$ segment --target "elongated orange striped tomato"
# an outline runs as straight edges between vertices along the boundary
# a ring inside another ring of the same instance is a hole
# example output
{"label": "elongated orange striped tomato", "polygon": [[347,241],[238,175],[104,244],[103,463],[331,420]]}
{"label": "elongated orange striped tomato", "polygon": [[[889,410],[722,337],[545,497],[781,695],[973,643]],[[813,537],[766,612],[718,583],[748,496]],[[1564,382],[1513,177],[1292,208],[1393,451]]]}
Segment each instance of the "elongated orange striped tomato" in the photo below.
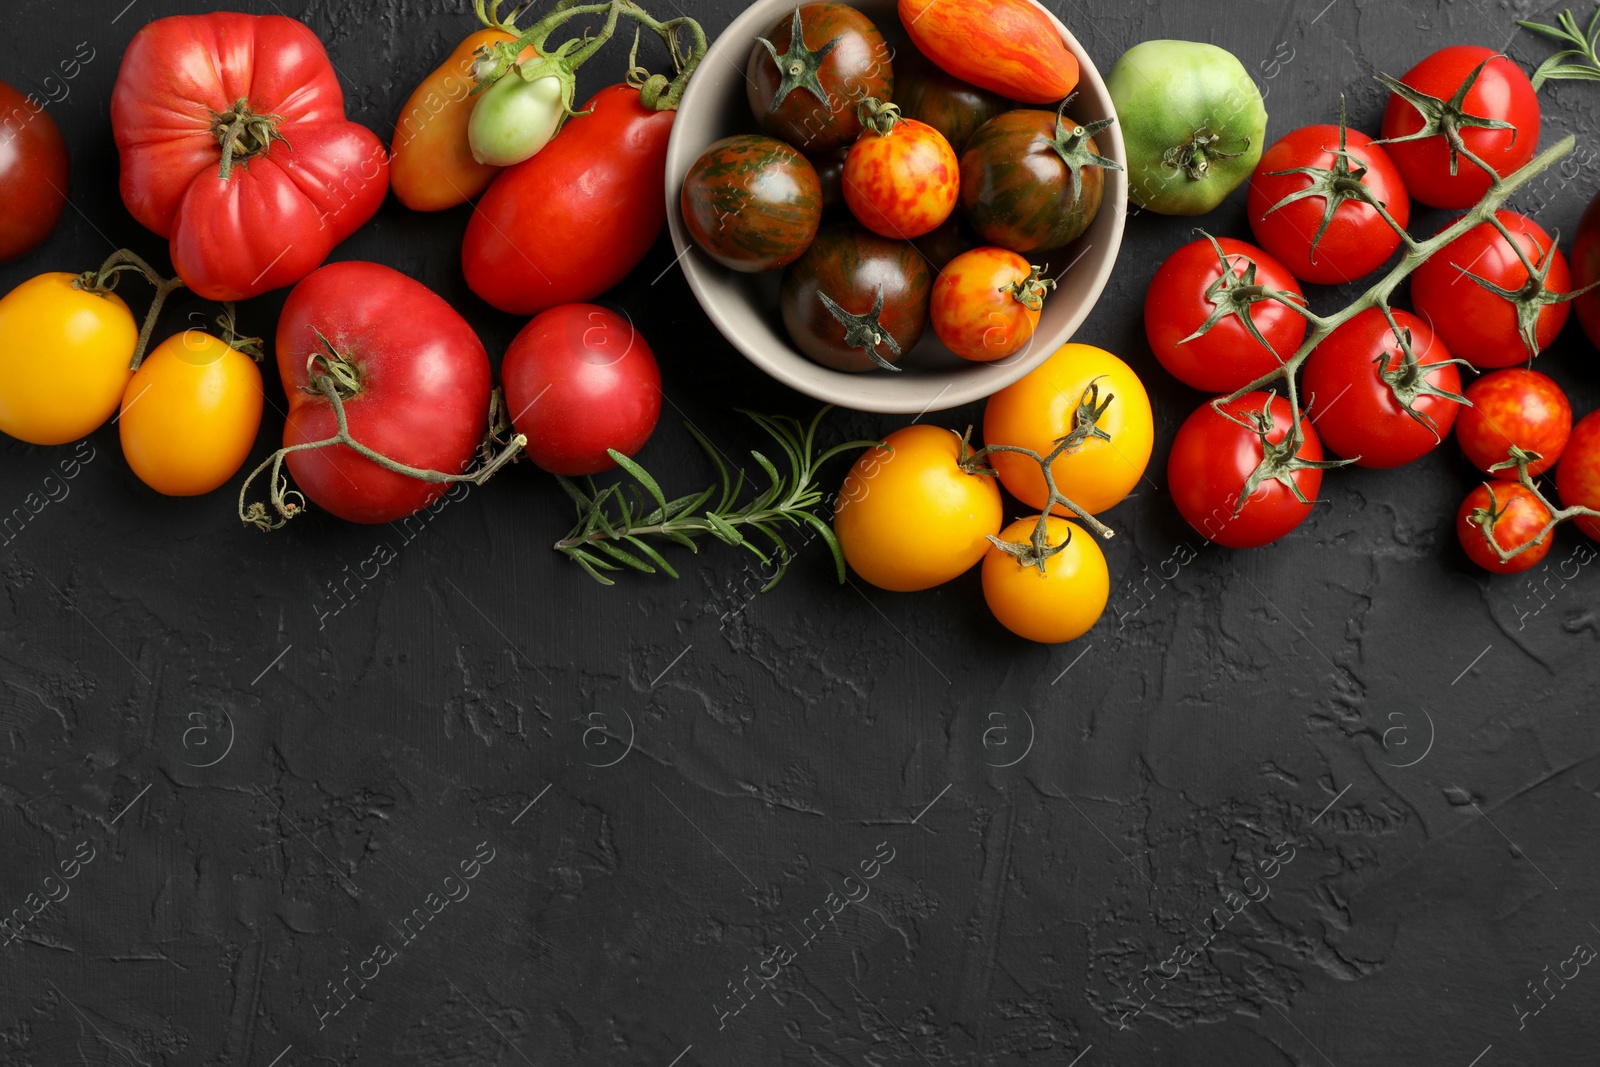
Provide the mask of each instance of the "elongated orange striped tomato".
{"label": "elongated orange striped tomato", "polygon": [[1079,80],[1079,62],[1065,45],[1056,24],[1041,6],[1029,0],[898,0],[899,16],[917,48],[946,72],[962,80],[1020,102],[1039,104],[1058,102],[1072,92]]}
{"label": "elongated orange striped tomato", "polygon": [[438,211],[461,204],[483,192],[502,168],[475,162],[468,140],[468,125],[476,100],[470,96],[475,84],[472,71],[478,48],[515,39],[500,30],[482,29],[466,37],[440,66],[423,79],[406,102],[397,121],[390,163],[391,187],[402,203],[416,211]]}

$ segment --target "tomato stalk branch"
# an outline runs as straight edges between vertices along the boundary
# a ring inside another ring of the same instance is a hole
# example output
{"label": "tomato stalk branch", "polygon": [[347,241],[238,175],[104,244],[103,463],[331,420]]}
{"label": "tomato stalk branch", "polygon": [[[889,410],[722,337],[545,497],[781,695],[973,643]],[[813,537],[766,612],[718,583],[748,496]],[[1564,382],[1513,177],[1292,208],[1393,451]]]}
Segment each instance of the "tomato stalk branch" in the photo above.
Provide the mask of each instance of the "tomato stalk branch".
{"label": "tomato stalk branch", "polygon": [[136,272],[157,289],[139,331],[137,342],[128,369],[136,371],[141,365],[155,326],[165,302],[172,292],[186,286],[180,277],[165,278],[151,267],[142,257],[128,249],[118,249],[97,270],[84,272],[73,281],[74,288],[102,295],[114,291],[121,273]]}
{"label": "tomato stalk branch", "polygon": [[[481,486],[507,464],[515,460],[526,442],[526,436],[517,433],[499,453],[486,457],[486,463],[475,472],[454,474],[410,466],[382,454],[354,439],[349,431],[340,382],[329,372],[313,377],[310,390],[326,397],[336,418],[337,432],[330,438],[281,448],[251,472],[241,487],[239,499],[240,520],[265,531],[279,528],[306,508],[304,495],[289,488],[281,467],[287,456],[299,452],[317,450],[341,445],[388,470],[430,484],[465,482]],[[259,501],[246,503],[252,483],[270,467],[270,511]],[[311,356],[310,364],[323,358],[319,355]]]}
{"label": "tomato stalk branch", "polygon": [[1490,492],[1490,509],[1476,509],[1469,517],[1471,524],[1478,526],[1490,548],[1502,562],[1506,562],[1544,541],[1557,526],[1578,518],[1600,518],[1600,511],[1577,505],[1563,509],[1559,508],[1544,495],[1529,473],[1529,465],[1542,459],[1541,455],[1512,446],[1509,459],[1493,466],[1492,470],[1517,469],[1517,483],[1528,489],[1552,516],[1537,535],[1529,538],[1517,548],[1507,550],[1500,545],[1493,531],[1502,513],[1494,496],[1495,481],[1486,482]]}

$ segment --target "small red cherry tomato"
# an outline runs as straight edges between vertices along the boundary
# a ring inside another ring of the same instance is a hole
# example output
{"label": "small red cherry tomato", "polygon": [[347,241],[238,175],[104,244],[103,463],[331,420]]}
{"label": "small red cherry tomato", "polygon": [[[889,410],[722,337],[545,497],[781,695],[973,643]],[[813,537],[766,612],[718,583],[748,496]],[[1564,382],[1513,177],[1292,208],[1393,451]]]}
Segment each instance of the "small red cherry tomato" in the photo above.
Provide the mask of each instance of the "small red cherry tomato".
{"label": "small red cherry tomato", "polygon": [[526,452],[536,465],[550,473],[569,476],[596,474],[616,466],[607,449],[632,456],[649,440],[660,414],[662,394],[659,369],[651,349],[626,317],[596,305],[574,304],[553,308],[530,321],[508,348],[502,370],[506,407],[516,431],[527,437]]}
{"label": "small red cherry tomato", "polygon": [[[1520,295],[1529,282],[1530,274],[1515,249],[1492,223],[1485,222],[1464,233],[1417,268],[1411,278],[1412,304],[1418,314],[1427,320],[1452,351],[1479,369],[1511,367],[1529,360],[1531,355],[1526,334],[1531,326],[1535,348],[1541,352],[1552,343],[1570,317],[1570,303],[1560,302],[1522,305],[1484,287],[1476,278],[1506,292]],[[1572,290],[1572,278],[1566,258],[1546,231],[1534,220],[1503,209],[1496,214],[1537,272],[1544,272],[1543,288],[1550,294],[1565,294]]]}
{"label": "small red cherry tomato", "polygon": [[1465,455],[1478,469],[1503,480],[1516,481],[1519,475],[1515,467],[1499,470],[1489,468],[1508,460],[1512,445],[1542,457],[1528,466],[1529,475],[1538,476],[1554,466],[1560,458],[1572,433],[1573,413],[1568,397],[1550,377],[1528,368],[1512,368],[1486,374],[1467,388],[1465,395],[1472,405],[1461,412],[1456,425],[1456,435]]}
{"label": "small red cherry tomato", "polygon": [[[1574,428],[1557,470],[1556,480],[1560,501],[1564,507],[1580,506],[1600,511],[1600,412],[1594,412],[1582,419]],[[1575,520],[1578,527],[1591,539],[1600,540],[1600,519],[1584,516]]]}
{"label": "small red cherry tomato", "polygon": [[1438,393],[1461,394],[1460,374],[1445,346],[1419,318],[1399,309],[1393,312],[1396,324],[1405,332],[1414,359],[1408,367],[1403,346],[1380,309],[1366,310],[1335,330],[1313,350],[1304,367],[1302,395],[1306,397],[1310,416],[1325,446],[1337,456],[1354,459],[1358,466],[1383,469],[1406,465],[1433,450],[1449,434],[1462,405]]}
{"label": "small red cherry tomato", "polygon": [[[1525,571],[1539,564],[1548,554],[1554,539],[1552,533],[1542,533],[1553,515],[1534,494],[1521,484],[1496,481],[1478,486],[1469,493],[1458,512],[1456,524],[1459,542],[1471,561],[1484,570],[1499,574],[1512,574]],[[1492,532],[1495,542],[1508,552],[1531,546],[1503,562],[1487,541],[1490,514],[1495,515]]]}
{"label": "small red cherry tomato", "polygon": [[979,363],[998,360],[1018,352],[1031,342],[1039,321],[1046,293],[1056,283],[1040,277],[1040,270],[1018,254],[1002,249],[990,247],[971,250],[953,259],[943,270],[934,284],[931,307],[932,323],[939,338],[954,354]]}
{"label": "small red cherry tomato", "polygon": [[[1486,171],[1451,147],[1452,137],[1501,176],[1509,175],[1532,159],[1540,136],[1540,107],[1529,78],[1513,60],[1486,47],[1456,44],[1433,53],[1404,75],[1386,107],[1380,132],[1412,198],[1432,207],[1463,209],[1475,205],[1491,185]],[[1459,105],[1454,102],[1456,94],[1471,83]]]}
{"label": "small red cherry tomato", "polygon": [[[1229,238],[1216,238],[1216,247],[1203,238],[1179,248],[1160,266],[1147,291],[1144,306],[1145,331],[1155,355],[1165,368],[1183,383],[1206,392],[1228,394],[1272,372],[1296,353],[1307,331],[1306,318],[1274,298],[1251,299],[1251,285],[1278,291],[1304,302],[1302,288],[1279,261],[1255,246]],[[1230,268],[1226,281],[1219,247]],[[1245,324],[1246,314],[1260,340]]]}
{"label": "small red cherry tomato", "polygon": [[960,163],[948,141],[934,128],[917,120],[902,118],[895,106],[868,100],[862,110],[870,115],[867,129],[849,152],[843,172],[843,195],[848,206],[860,223],[881,236],[898,239],[913,239],[928,234],[944,223],[953,213],[959,197]]}
{"label": "small red cherry tomato", "polygon": [[1372,195],[1402,229],[1410,223],[1410,200],[1399,172],[1384,149],[1362,132],[1335,125],[1317,125],[1294,130],[1275,143],[1262,157],[1250,181],[1247,202],[1249,222],[1258,242],[1301,280],[1321,284],[1340,284],[1361,278],[1380,268],[1400,246],[1401,236],[1363,196]]}

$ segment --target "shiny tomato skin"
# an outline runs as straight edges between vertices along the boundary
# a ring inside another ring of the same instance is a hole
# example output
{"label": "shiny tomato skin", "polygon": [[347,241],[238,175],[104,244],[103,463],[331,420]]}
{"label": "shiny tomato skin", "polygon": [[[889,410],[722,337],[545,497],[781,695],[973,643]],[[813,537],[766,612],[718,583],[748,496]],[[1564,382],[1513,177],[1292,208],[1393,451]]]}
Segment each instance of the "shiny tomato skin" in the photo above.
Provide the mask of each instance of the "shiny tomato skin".
{"label": "shiny tomato skin", "polygon": [[538,155],[498,173],[470,217],[462,246],[462,267],[470,289],[500,311],[532,316],[559,305],[592,300],[617,284],[643,260],[665,225],[665,153],[676,112],[647,110],[640,102],[638,91],[624,84],[601,89],[582,108],[588,113],[570,119],[555,138]]}
{"label": "shiny tomato skin", "polygon": [[[1600,412],[1594,412],[1585,417],[1575,426],[1557,469],[1556,479],[1557,489],[1563,507],[1581,506],[1600,512]],[[1577,526],[1591,539],[1600,540],[1600,519],[1584,516],[1575,520]]]}
{"label": "shiny tomato skin", "polygon": [[209,333],[192,328],[168,339],[148,353],[126,388],[117,424],[124,455],[135,475],[152,489],[166,496],[197,496],[221,487],[239,471],[254,445],[263,410],[262,376],[255,361]]}
{"label": "shiny tomato skin", "polygon": [[[312,273],[290,292],[279,319],[274,349],[289,409],[284,432],[284,447],[329,439],[337,432],[336,416],[326,396],[308,381],[308,359],[326,354],[317,331],[358,369],[361,391],[344,403],[351,437],[384,456],[415,468],[456,475],[468,470],[486,434],[491,390],[491,371],[486,351],[471,326],[438,295],[400,272],[376,263],[349,261],[328,265]],[[382,467],[342,445],[290,454],[285,462],[296,485],[313,504],[345,520],[367,524],[397,521],[436,501],[450,487],[445,483],[428,483]]]}
{"label": "shiny tomato skin", "polygon": [[[1047,541],[1054,546],[1071,536],[1065,549],[1046,560],[1042,574],[1036,565],[1024,565],[1018,559],[991,545],[984,558],[982,576],[986,602],[998,621],[1016,635],[1040,643],[1053,644],[1074,640],[1088,632],[1103,613],[1110,593],[1109,573],[1104,555],[1095,537],[1076,523],[1051,515],[1047,521]],[[1021,519],[1004,529],[1000,539],[1017,544],[1029,543],[1037,524],[1038,516]]]}
{"label": "shiny tomato skin", "polygon": [[[1147,291],[1143,310],[1146,334],[1155,356],[1172,375],[1191,387],[1214,394],[1228,394],[1268,374],[1297,352],[1307,330],[1306,318],[1275,300],[1261,300],[1250,306],[1249,317],[1271,348],[1261,346],[1234,314],[1222,319],[1202,336],[1185,341],[1207,321],[1215,306],[1204,294],[1222,275],[1223,268],[1210,242],[1202,238],[1180,248],[1161,264]],[[1256,265],[1255,283],[1304,299],[1300,284],[1278,260],[1256,246],[1230,238],[1216,239],[1237,278]]]}
{"label": "shiny tomato skin", "polygon": [[[1424,262],[1411,276],[1411,300],[1417,314],[1427,320],[1452,351],[1479,369],[1511,367],[1526,362],[1530,356],[1518,327],[1516,306],[1462,274],[1463,269],[1509,291],[1518,292],[1530,277],[1513,248],[1492,224],[1486,222],[1468,231]],[[1565,257],[1546,231],[1535,220],[1505,209],[1496,213],[1537,268],[1549,255],[1554,257],[1545,280],[1545,289],[1555,293],[1571,292],[1573,279]],[[1546,305],[1539,314],[1535,337],[1541,352],[1552,343],[1570,317],[1570,302]]]}
{"label": "shiny tomato skin", "polygon": [[[136,33],[124,54],[111,101],[111,123],[121,162],[121,191],[125,205],[138,221],[169,241],[173,267],[196,294],[210,300],[241,300],[297,282],[325,260],[330,251],[374,215],[388,190],[388,157],[384,146],[370,130],[346,119],[339,79],[320,40],[307,25],[284,16],[215,12],[156,19]],[[223,150],[213,122],[243,99],[252,114],[278,116],[277,138],[255,158],[235,158],[226,181],[220,176]]]}
{"label": "shiny tomato skin", "polygon": [[[1468,115],[1510,122],[1514,130],[1466,128],[1459,133],[1466,148],[1504,177],[1530,162],[1538,146],[1541,110],[1529,78],[1514,61],[1485,47],[1457,44],[1432,53],[1399,80],[1420,92],[1448,102],[1480,63],[1488,62],[1462,104]],[[1386,145],[1412,199],[1431,207],[1465,209],[1476,204],[1490,187],[1490,178],[1479,166],[1459,156],[1455,174],[1451,175],[1449,146],[1443,136],[1435,135],[1421,140]],[[1425,122],[1416,108],[1397,94],[1391,94],[1382,119],[1381,136],[1385,141],[1414,134],[1422,129]]]}
{"label": "shiny tomato skin", "polygon": [[[1166,477],[1179,512],[1199,534],[1212,542],[1230,548],[1253,548],[1276,542],[1298,527],[1311,513],[1312,503],[1300,503],[1288,487],[1270,477],[1262,482],[1235,517],[1239,494],[1264,455],[1258,434],[1227,419],[1208,402],[1197,409],[1180,428],[1174,442]],[[1271,396],[1272,429],[1267,437],[1273,444],[1283,442],[1291,426],[1291,408],[1286,398]],[[1315,462],[1324,458],[1321,443],[1308,419],[1302,414],[1302,443],[1296,455]],[[1252,391],[1225,407],[1232,414],[1246,417],[1262,411],[1269,399],[1266,393]],[[1322,482],[1322,470],[1306,467],[1292,476],[1308,501],[1315,501]]]}
{"label": "shiny tomato skin", "polygon": [[[1112,353],[1086,344],[1068,343],[1017,382],[990,396],[984,411],[983,431],[985,443],[1025,448],[1044,456],[1055,450],[1055,443],[1075,430],[1079,407],[1091,385],[1097,387],[1097,401],[1106,408],[1095,423],[1111,440],[1092,437],[1055,458],[1050,468],[1058,491],[1093,515],[1102,513],[1124,500],[1144,475],[1154,444],[1153,414],[1147,392],[1132,368]],[[1007,491],[1035,510],[1045,506],[1049,493],[1039,462],[1017,453],[999,452],[988,457]],[[1057,503],[1054,513],[1069,516],[1069,510]]]}
{"label": "shiny tomato skin", "polygon": [[[819,99],[814,91],[801,85],[789,92],[781,102],[776,99],[784,78],[773,56],[760,41],[754,43],[745,71],[748,103],[763,132],[808,154],[818,154],[853,143],[863,130],[857,106],[869,97],[886,101],[892,98],[895,82],[893,53],[878,28],[862,13],[844,2],[803,3],[798,8],[802,26],[802,43],[815,53],[835,42],[817,70],[817,80],[828,100]],[[788,56],[792,47],[793,12],[788,12],[774,22],[763,36],[780,56]]]}
{"label": "shiny tomato skin", "polygon": [[945,72],[914,48],[907,48],[895,57],[895,79],[894,102],[900,106],[905,116],[925,123],[939,131],[958,155],[963,152],[973,133],[985,123],[1012,107],[1004,97],[961,80]]}
{"label": "shiny tomato skin", "polygon": [[[1025,255],[1064,247],[1081,236],[1097,216],[1104,198],[1105,174],[1098,166],[1082,166],[1076,193],[1070,171],[1052,145],[1057,128],[1055,112],[1019,108],[996,117],[975,132],[960,160],[960,204],[967,221],[984,241]],[[1089,152],[1100,152],[1093,137],[1086,142]]]}
{"label": "shiny tomato skin", "polygon": [[713,143],[693,165],[685,179],[680,200],[686,230],[703,252],[721,265],[746,274],[784,268],[801,257],[816,237],[822,216],[822,186],[812,163],[789,145],[765,136],[737,135]]}
{"label": "shiny tomato skin", "polygon": [[0,262],[17,258],[41,244],[54,229],[65,206],[69,185],[69,157],[66,144],[53,118],[31,94],[26,95],[0,81]]}
{"label": "shiny tomato skin", "polygon": [[527,436],[526,454],[539,468],[554,474],[572,476],[596,474],[617,466],[607,452],[610,448],[631,457],[649,440],[658,420],[662,402],[661,378],[654,354],[628,318],[596,305],[576,304],[549,309],[529,322],[508,347],[502,369],[506,405],[516,431]]}
{"label": "shiny tomato skin", "polygon": [[978,248],[954,258],[943,268],[934,284],[931,305],[931,320],[940,341],[956,355],[975,362],[989,362],[1007,357],[1027,348],[1033,337],[1042,312],[1028,307],[1018,289],[1030,280],[1034,270],[1025,258],[1004,249]]}
{"label": "shiny tomato skin", "polygon": [[959,198],[960,163],[948,142],[936,129],[914,119],[900,119],[886,135],[868,129],[851,149],[842,175],[844,199],[858,221],[880,236],[909,240],[926,235],[941,226],[953,213]]}
{"label": "shiny tomato skin", "polygon": [[[1326,200],[1323,196],[1305,197],[1272,211],[1276,204],[1314,184],[1309,175],[1277,173],[1299,168],[1332,169],[1341,138],[1337,125],[1317,125],[1294,130],[1275,143],[1263,155],[1248,185],[1247,212],[1256,240],[1299,280],[1320,284],[1340,284],[1360,279],[1381,267],[1401,245],[1401,237],[1372,206],[1353,199],[1342,202],[1314,249],[1311,243],[1325,214]],[[1410,201],[1399,172],[1382,146],[1355,129],[1345,130],[1350,169],[1365,168],[1361,181],[1402,228],[1410,223]]]}
{"label": "shiny tomato skin", "polygon": [[[1458,540],[1471,561],[1482,569],[1494,574],[1514,574],[1529,570],[1544,561],[1554,543],[1553,533],[1540,534],[1552,516],[1550,512],[1533,493],[1520,484],[1496,481],[1477,486],[1466,497],[1457,514],[1456,525]],[[1499,546],[1510,551],[1532,542],[1533,546],[1505,561],[1501,560],[1487,542],[1486,531],[1470,518],[1477,509],[1490,509],[1491,504],[1504,512],[1494,523],[1493,536]]]}
{"label": "shiny tomato skin", "polygon": [[114,293],[98,294],[73,287],[76,275],[54,272],[31,277],[0,299],[0,431],[35,445],[64,444],[88,435],[113,415],[133,372],[129,368],[140,330],[126,304]]}
{"label": "shiny tomato skin", "polygon": [[405,206],[418,211],[440,211],[463,203],[480,195],[501,171],[499,167],[479,163],[472,157],[467,128],[477,97],[470,95],[476,84],[472,74],[478,49],[515,39],[498,29],[480,29],[463,39],[442,64],[421,81],[402,107],[390,151],[390,187]]}
{"label": "shiny tomato skin", "polygon": [[978,563],[990,548],[987,537],[998,533],[1004,521],[1000,493],[992,477],[967,473],[959,466],[961,438],[952,431],[927,424],[913,425],[892,432],[884,441],[888,449],[870,448],[857,457],[840,490],[832,525],[846,560],[858,577],[879,588],[897,592],[921,591],[955,579]]}
{"label": "shiny tomato skin", "polygon": [[1058,28],[1042,7],[1027,0],[946,3],[939,0],[899,0],[899,16],[917,49],[951,75],[1012,100],[1033,104],[1053,103],[1071,94],[1080,79],[1079,61],[1065,45]]}
{"label": "shiny tomato skin", "polygon": [[806,252],[784,272],[780,290],[780,312],[790,338],[803,353],[821,365],[849,373],[862,373],[882,368],[861,348],[849,345],[846,329],[820,299],[825,294],[851,315],[869,315],[881,293],[885,303],[877,321],[900,348],[899,354],[882,342],[875,348],[880,358],[894,365],[915,347],[928,326],[932,276],[926,260],[910,242],[883,238],[852,222],[824,226]]}
{"label": "shiny tomato skin", "polygon": [[1456,436],[1468,460],[1479,469],[1496,478],[1515,482],[1519,476],[1516,467],[1493,471],[1489,468],[1509,459],[1509,449],[1514,445],[1543,457],[1528,466],[1529,475],[1538,476],[1556,465],[1566,447],[1573,428],[1573,407],[1563,390],[1548,376],[1527,368],[1509,368],[1484,375],[1467,388],[1464,394],[1473,405],[1461,411],[1456,426]]}
{"label": "shiny tomato skin", "polygon": [[[1339,327],[1314,349],[1304,365],[1301,391],[1310,417],[1324,446],[1336,456],[1355,460],[1357,466],[1384,469],[1405,465],[1435,449],[1449,434],[1462,405],[1436,396],[1423,394],[1415,399],[1413,409],[1432,420],[1436,434],[1408,414],[1388,384],[1380,377],[1378,360],[1383,357],[1382,369],[1393,372],[1404,360],[1399,342],[1380,309],[1368,309]],[[1442,391],[1461,395],[1459,368],[1447,362],[1452,356],[1423,321],[1401,309],[1392,313],[1401,329],[1410,331],[1412,350],[1428,382]]]}
{"label": "shiny tomato skin", "polygon": [[[1570,265],[1573,285],[1579,290],[1600,282],[1600,191],[1590,201],[1579,223],[1572,245]],[[1600,289],[1591,289],[1573,301],[1581,326],[1593,345],[1600,348]]]}

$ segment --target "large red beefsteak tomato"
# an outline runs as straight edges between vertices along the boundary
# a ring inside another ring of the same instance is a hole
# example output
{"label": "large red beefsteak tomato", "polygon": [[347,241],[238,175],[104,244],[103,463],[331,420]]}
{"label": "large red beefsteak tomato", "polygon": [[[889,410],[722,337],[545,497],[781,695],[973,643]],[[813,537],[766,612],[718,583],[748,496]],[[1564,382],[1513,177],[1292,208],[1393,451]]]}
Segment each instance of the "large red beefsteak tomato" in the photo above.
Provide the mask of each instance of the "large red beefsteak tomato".
{"label": "large red beefsteak tomato", "polygon": [[470,289],[499,310],[534,316],[558,305],[590,301],[621,281],[647,254],[665,224],[665,156],[676,111],[651,109],[641,103],[639,90],[617,84],[599,91],[540,153],[498,175],[481,200],[468,225],[462,248],[462,267]]}
{"label": "large red beefsteak tomato", "polygon": [[[338,432],[336,413],[323,387],[324,379],[336,382],[352,439],[402,465],[449,474],[465,473],[486,433],[491,391],[491,370],[485,348],[471,326],[439,296],[415,280],[383,265],[354,261],[331,264],[310,274],[291,291],[279,320],[276,337],[277,361],[289,408],[284,434],[284,448],[330,439]],[[447,483],[427,482],[386,468],[340,444],[290,453],[285,461],[298,488],[316,505],[348,521],[374,523],[397,521],[434,502],[448,487]]]}
{"label": "large red beefsteak tomato", "polygon": [[334,247],[371,218],[388,190],[388,159],[383,145],[371,131],[346,119],[342,91],[325,49],[311,28],[289,17],[219,12],[158,19],[137,32],[125,53],[112,96],[110,119],[121,162],[121,193],[128,210],[146,227],[170,240],[173,267],[193,291],[210,300],[239,300],[295,283],[320,265]]}

